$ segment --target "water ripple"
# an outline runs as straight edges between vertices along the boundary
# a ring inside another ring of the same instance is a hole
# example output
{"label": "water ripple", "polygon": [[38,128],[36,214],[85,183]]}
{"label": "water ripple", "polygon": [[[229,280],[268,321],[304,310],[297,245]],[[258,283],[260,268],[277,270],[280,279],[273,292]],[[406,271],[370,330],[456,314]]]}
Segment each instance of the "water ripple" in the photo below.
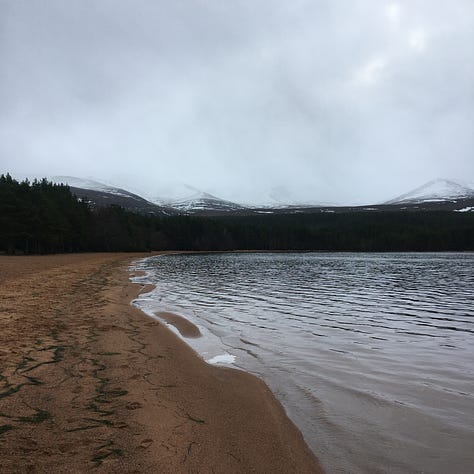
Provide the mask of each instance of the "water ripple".
{"label": "water ripple", "polygon": [[157,288],[147,295],[146,304],[153,310],[176,310],[221,339],[222,352],[235,355],[237,365],[263,377],[278,396],[329,472],[384,472],[389,465],[393,472],[470,472],[474,461],[474,370],[474,254],[208,254],[163,256],[148,259],[145,267]]}

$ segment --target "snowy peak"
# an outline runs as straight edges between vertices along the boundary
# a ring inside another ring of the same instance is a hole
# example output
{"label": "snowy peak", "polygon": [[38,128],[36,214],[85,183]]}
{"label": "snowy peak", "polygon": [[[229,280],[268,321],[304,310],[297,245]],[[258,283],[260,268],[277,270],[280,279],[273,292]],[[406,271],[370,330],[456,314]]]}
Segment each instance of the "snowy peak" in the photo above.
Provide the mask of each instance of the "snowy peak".
{"label": "snowy peak", "polygon": [[161,186],[159,196],[152,198],[152,201],[158,203],[166,203],[186,201],[189,200],[205,198],[209,196],[212,197],[212,196],[194,187],[187,184],[181,183],[170,183]]}
{"label": "snowy peak", "polygon": [[185,199],[169,201],[166,205],[187,213],[217,212],[228,211],[237,211],[246,208],[243,206],[233,202],[224,200],[207,193],[201,193]]}
{"label": "snowy peak", "polygon": [[245,206],[229,201],[220,198],[206,192],[200,190],[188,185],[177,185],[172,192],[173,197],[167,198],[158,198],[152,199],[155,203],[168,206],[187,214],[210,213],[217,213],[229,211],[238,211],[246,208]]}
{"label": "snowy peak", "polygon": [[[82,200],[86,201],[93,207],[100,207],[114,205],[120,206],[130,211],[143,214],[160,215],[173,215],[177,213],[175,210],[159,206],[132,192],[111,185],[107,185],[93,179],[68,176],[43,176],[49,181],[58,184],[64,184],[69,186],[72,193]],[[27,179],[31,180],[44,178],[42,177],[22,176],[21,179]]]}
{"label": "snowy peak", "polygon": [[54,176],[47,178],[51,181],[58,184],[66,184],[71,187],[107,193],[112,194],[119,196],[128,197],[134,196],[133,194],[125,190],[112,186],[107,185],[92,179],[88,179],[80,178],[69,176]]}
{"label": "snowy peak", "polygon": [[106,193],[124,197],[139,197],[130,192],[112,185],[108,185],[91,178],[82,178],[71,176],[65,176],[61,175],[57,176],[50,176],[46,175],[36,176],[16,173],[15,176],[18,179],[28,179],[32,181],[35,179],[41,179],[45,178],[52,183],[67,185],[72,188],[95,191],[96,192]]}
{"label": "snowy peak", "polygon": [[409,192],[399,196],[385,203],[386,204],[422,203],[450,201],[462,199],[474,198],[474,189],[463,184],[461,184],[452,180],[442,179],[435,179]]}

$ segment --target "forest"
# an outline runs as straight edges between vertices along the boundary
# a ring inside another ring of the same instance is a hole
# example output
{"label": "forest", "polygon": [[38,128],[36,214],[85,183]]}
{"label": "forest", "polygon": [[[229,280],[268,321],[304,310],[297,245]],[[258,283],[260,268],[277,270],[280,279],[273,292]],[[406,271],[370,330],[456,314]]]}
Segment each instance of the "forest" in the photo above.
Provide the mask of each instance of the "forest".
{"label": "forest", "polygon": [[0,175],[0,254],[36,254],[96,251],[138,251],[171,250],[214,251],[234,250],[395,252],[400,251],[474,251],[474,213],[434,212],[357,212],[336,214],[326,213],[305,214],[203,217],[176,216],[162,217],[135,214],[117,206],[95,208],[72,194],[68,186],[41,180],[19,182],[8,175]]}

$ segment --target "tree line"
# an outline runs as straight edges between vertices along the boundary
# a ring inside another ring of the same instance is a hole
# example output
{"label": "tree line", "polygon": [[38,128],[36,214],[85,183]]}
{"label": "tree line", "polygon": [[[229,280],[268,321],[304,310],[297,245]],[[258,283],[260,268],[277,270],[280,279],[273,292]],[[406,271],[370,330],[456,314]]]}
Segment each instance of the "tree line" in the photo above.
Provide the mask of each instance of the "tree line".
{"label": "tree line", "polygon": [[0,252],[10,254],[38,254],[64,252],[108,251],[194,250],[203,251],[248,250],[340,251],[474,251],[474,213],[431,212],[369,212],[304,214],[203,217],[180,216],[162,217],[132,213],[118,206],[92,208],[86,201],[76,198],[67,185],[53,184],[45,179],[19,182],[7,174],[0,176]]}

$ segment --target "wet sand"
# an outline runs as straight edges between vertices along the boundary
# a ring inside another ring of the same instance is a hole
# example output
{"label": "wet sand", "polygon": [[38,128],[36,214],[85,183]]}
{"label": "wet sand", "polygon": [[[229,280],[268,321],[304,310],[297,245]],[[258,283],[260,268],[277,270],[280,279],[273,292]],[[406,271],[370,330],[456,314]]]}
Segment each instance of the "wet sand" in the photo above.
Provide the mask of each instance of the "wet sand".
{"label": "wet sand", "polygon": [[157,316],[175,327],[183,337],[190,338],[198,338],[202,336],[202,335],[198,327],[183,317],[173,313],[167,312],[157,312],[156,315]]}
{"label": "wet sand", "polygon": [[307,447],[301,435],[264,383],[250,374],[235,370],[209,366],[163,324],[151,319],[129,304],[138,293],[149,289],[129,282],[128,264],[142,255],[108,254],[82,254],[32,257],[0,257],[0,472],[76,473],[89,471],[131,473],[156,472],[231,473],[235,472],[310,473],[321,472],[318,462]]}

